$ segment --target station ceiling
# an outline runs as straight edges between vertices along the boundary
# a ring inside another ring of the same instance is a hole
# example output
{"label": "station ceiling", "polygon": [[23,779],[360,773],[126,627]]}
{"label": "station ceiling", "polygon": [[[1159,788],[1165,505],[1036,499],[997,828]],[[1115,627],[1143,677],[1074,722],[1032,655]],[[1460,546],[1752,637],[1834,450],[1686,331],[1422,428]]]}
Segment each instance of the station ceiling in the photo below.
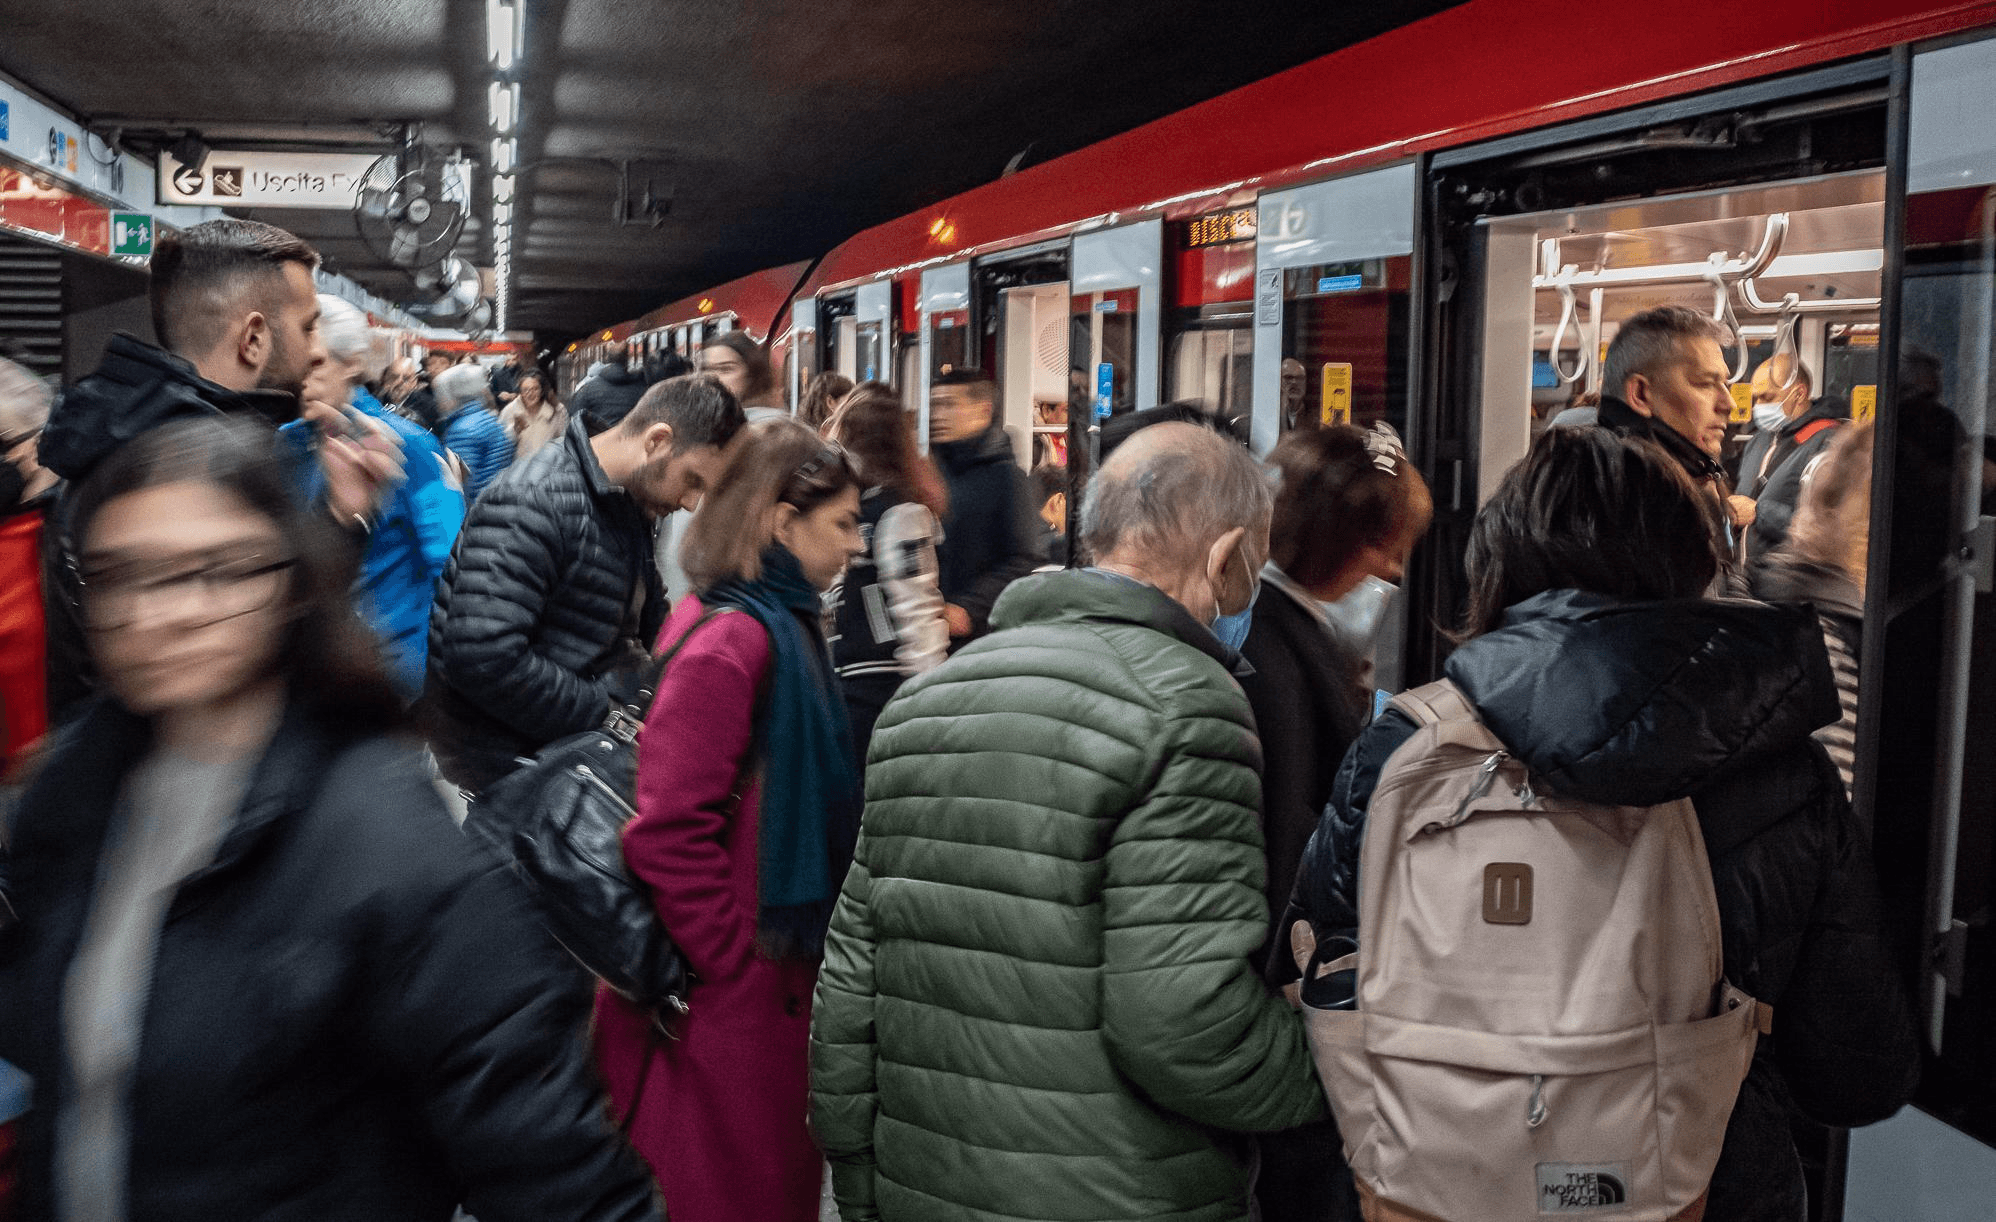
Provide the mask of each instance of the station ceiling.
{"label": "station ceiling", "polygon": [[[526,0],[519,180],[512,324],[556,343],[751,271],[818,255],[859,230],[999,177],[1011,162],[1032,165],[1451,6],[1434,0],[1202,2],[1124,0]],[[121,0],[116,4],[0,0],[0,69],[136,146],[195,128],[212,147],[394,147],[403,124],[418,124],[426,144],[463,148],[482,163],[490,146],[485,0]],[[368,251],[340,211],[266,210],[251,214],[312,239],[333,266],[393,301],[422,299],[408,275]],[[672,201],[663,223],[621,225],[612,217],[621,161]],[[479,173],[460,253],[489,266],[487,179]]]}

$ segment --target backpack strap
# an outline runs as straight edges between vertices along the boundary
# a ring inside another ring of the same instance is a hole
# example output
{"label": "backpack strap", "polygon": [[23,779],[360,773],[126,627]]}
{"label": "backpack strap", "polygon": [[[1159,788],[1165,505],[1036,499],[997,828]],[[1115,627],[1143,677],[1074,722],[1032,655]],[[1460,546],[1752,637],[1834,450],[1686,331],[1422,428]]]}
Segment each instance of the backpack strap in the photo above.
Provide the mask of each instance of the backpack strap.
{"label": "backpack strap", "polygon": [[1807,443],[1824,432],[1838,427],[1842,422],[1836,419],[1821,419],[1811,423],[1803,428],[1797,435],[1795,440],[1798,447]]}
{"label": "backpack strap", "polygon": [[1478,720],[1475,712],[1458,687],[1448,680],[1443,679],[1395,695],[1389,703],[1413,720],[1418,727],[1449,721]]}

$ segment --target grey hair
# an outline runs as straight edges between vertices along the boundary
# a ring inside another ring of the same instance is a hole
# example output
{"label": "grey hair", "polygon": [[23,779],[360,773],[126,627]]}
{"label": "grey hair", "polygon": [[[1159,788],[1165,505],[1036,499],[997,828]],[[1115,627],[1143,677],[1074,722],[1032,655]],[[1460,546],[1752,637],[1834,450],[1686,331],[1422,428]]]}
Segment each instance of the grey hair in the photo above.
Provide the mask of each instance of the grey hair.
{"label": "grey hair", "polygon": [[1236,527],[1246,528],[1251,536],[1265,535],[1272,515],[1273,491],[1268,474],[1244,447],[1210,430],[1189,424],[1165,423],[1150,428],[1171,431],[1151,434],[1153,445],[1141,448],[1126,444],[1091,481],[1080,514],[1081,541],[1097,558],[1128,550],[1166,562],[1191,563],[1219,536]]}
{"label": "grey hair", "polygon": [[1653,377],[1664,367],[1679,359],[1681,344],[1690,340],[1711,339],[1723,346],[1733,339],[1722,325],[1707,314],[1685,306],[1667,305],[1644,311],[1623,322],[1609,346],[1603,366],[1603,392],[1621,398],[1629,378],[1638,375]]}
{"label": "grey hair", "polygon": [[369,354],[371,344],[370,331],[366,317],[359,309],[343,299],[327,294],[320,294],[318,298],[321,314],[318,328],[323,344],[331,355],[344,361],[359,361]]}
{"label": "grey hair", "polygon": [[472,364],[464,364],[453,366],[437,374],[431,383],[440,416],[454,411],[469,401],[482,400],[490,407],[491,399],[487,375],[482,367]]}
{"label": "grey hair", "polygon": [[45,426],[50,412],[52,395],[46,382],[21,365],[0,357],[0,433],[9,434],[33,431]]}

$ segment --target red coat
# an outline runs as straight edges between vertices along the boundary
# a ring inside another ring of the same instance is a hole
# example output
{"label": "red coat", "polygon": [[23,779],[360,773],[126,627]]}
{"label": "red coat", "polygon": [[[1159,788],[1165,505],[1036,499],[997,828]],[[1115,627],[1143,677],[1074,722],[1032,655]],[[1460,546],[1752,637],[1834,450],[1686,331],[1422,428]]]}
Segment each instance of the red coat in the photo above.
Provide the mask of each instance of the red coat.
{"label": "red coat", "polygon": [[40,738],[47,730],[46,666],[46,634],[40,570],[40,545],[44,514],[37,508],[0,519],[0,779],[22,750]]}
{"label": "red coat", "polygon": [[[657,1174],[673,1222],[816,1222],[823,1162],[805,1127],[808,1087],[807,1043],[817,962],[773,961],[756,952],[759,762],[749,759],[754,701],[772,654],[767,632],[748,614],[730,612],[706,624],[671,662],[641,737],[636,816],[624,832],[625,857],[634,874],[652,889],[664,925],[688,959],[697,979],[689,1000],[690,1014],[672,1024],[674,1039],[655,1041],[644,1016],[607,990],[598,994],[596,1038],[598,1056],[620,1119],[630,1107],[647,1050],[653,1055],[630,1140]],[[678,640],[702,613],[697,599],[687,598],[677,607],[658,638],[661,650]]]}

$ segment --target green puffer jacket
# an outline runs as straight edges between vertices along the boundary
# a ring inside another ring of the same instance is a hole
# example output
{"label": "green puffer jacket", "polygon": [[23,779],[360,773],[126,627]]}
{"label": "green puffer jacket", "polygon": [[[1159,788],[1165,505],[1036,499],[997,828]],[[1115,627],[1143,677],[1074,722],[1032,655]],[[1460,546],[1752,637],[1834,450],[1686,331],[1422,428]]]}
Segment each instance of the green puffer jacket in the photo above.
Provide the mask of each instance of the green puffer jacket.
{"label": "green puffer jacket", "polygon": [[1226,1222],[1247,1218],[1246,1139],[1225,1132],[1283,1130],[1326,1114],[1298,1016],[1265,990],[1248,959],[1266,934],[1263,844],[1257,821],[1259,751],[1248,703],[1228,671],[1226,650],[1176,603],[1151,587],[1104,574],[1072,571],[1019,580],[1004,593],[992,617],[1001,630],[905,685],[883,714],[871,747],[860,849],[834,914],[811,1025],[812,1117],[846,1222],[1016,1222],[1026,1220]]}

